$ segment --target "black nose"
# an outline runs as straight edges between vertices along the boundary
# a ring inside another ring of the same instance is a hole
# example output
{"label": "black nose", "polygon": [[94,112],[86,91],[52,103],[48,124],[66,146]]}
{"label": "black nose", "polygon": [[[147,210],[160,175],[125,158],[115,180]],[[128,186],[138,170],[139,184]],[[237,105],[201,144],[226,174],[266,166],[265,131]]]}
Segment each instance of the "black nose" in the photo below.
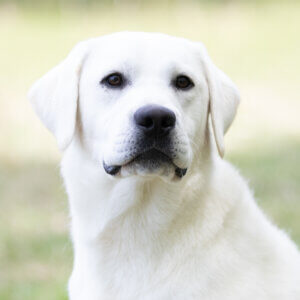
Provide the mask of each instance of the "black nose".
{"label": "black nose", "polygon": [[176,120],[175,113],[170,110],[162,106],[154,105],[148,105],[143,107],[142,107],[137,110],[134,115],[134,119],[136,124],[143,132],[143,133],[149,137],[161,137],[167,135],[174,128]]}

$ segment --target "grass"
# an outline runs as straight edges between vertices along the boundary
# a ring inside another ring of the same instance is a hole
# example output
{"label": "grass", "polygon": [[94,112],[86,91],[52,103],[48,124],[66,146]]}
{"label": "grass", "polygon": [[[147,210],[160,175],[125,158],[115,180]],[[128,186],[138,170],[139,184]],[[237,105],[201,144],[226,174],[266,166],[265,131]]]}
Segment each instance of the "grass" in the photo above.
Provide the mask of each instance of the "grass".
{"label": "grass", "polygon": [[10,5],[0,6],[0,34],[2,38],[0,62],[0,125],[1,129],[0,146],[0,300],[67,299],[66,286],[72,263],[72,248],[68,236],[68,213],[66,196],[59,175],[59,156],[54,139],[38,121],[26,99],[26,93],[31,83],[63,58],[77,41],[114,31],[129,30],[159,31],[203,41],[206,45],[214,61],[233,78],[240,88],[243,100],[236,120],[226,138],[227,159],[233,162],[249,180],[259,204],[274,222],[287,231],[300,246],[300,198],[300,170],[300,122],[299,118],[300,104],[299,72],[300,68],[298,29],[300,25],[299,11],[300,4],[295,3],[240,4],[229,2],[223,5],[206,5],[193,2],[177,2],[172,5],[165,3],[158,6],[125,4],[120,3],[112,7],[75,8],[61,6],[59,10],[31,10]]}

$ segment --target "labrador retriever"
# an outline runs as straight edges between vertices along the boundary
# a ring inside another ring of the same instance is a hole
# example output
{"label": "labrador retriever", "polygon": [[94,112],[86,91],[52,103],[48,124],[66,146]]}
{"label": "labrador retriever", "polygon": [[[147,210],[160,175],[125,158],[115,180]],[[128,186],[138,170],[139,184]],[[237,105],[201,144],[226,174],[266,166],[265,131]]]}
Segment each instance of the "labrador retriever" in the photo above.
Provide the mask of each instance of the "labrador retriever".
{"label": "labrador retriever", "polygon": [[245,181],[231,165],[222,159],[224,152],[224,135],[234,119],[239,101],[238,91],[230,79],[214,65],[201,43],[157,33],[121,32],[85,41],[78,44],[65,60],[45,75],[32,86],[29,97],[38,116],[56,138],[63,155],[61,169],[70,203],[71,233],[74,246],[74,267],[69,282],[69,295],[71,300],[133,299],[154,300],[180,299],[223,300],[300,300],[300,256],[296,246],[285,233],[272,224],[258,207]]}

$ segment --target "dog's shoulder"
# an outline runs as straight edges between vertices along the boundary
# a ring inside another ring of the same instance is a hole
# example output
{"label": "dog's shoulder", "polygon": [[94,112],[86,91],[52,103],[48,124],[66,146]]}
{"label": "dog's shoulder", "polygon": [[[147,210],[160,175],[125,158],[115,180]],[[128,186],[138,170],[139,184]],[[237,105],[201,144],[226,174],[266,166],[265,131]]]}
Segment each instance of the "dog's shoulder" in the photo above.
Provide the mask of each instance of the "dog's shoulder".
{"label": "dog's shoulder", "polygon": [[[230,205],[223,222],[222,234],[224,253],[234,253],[233,261],[238,262],[239,267],[244,265],[243,272],[252,277],[256,277],[258,281],[264,284],[267,295],[273,294],[276,300],[275,295],[282,295],[282,299],[299,299],[295,296],[300,293],[299,287],[300,279],[298,275],[300,271],[300,255],[296,246],[291,240],[287,233],[277,227],[262,210],[257,203],[247,181],[242,177],[237,169],[228,162],[218,159],[215,163],[216,167],[215,179],[218,183],[215,185],[218,189],[215,193]],[[283,285],[285,281],[286,290],[290,293],[288,296],[281,290]]]}

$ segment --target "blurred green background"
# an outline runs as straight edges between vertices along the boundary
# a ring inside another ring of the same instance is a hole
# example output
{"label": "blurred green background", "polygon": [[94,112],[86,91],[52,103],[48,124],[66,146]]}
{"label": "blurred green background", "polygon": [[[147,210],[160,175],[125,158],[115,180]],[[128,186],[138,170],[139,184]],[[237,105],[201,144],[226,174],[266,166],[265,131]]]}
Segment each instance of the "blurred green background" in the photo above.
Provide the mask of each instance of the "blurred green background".
{"label": "blurred green background", "polygon": [[248,179],[259,204],[275,223],[286,230],[295,241],[300,245],[300,96],[300,41],[299,37],[300,21],[300,3],[295,1],[177,1],[81,1],[0,1],[0,227],[0,300],[67,299],[66,286],[72,263],[72,248],[68,236],[69,221],[66,197],[59,174],[59,155],[54,139],[42,125],[34,114],[26,98],[26,93],[32,82],[61,60],[78,41],[91,37],[122,30],[157,31],[203,41],[213,59],[239,86],[243,100],[236,120],[226,138],[227,153],[226,158],[233,162]]}

